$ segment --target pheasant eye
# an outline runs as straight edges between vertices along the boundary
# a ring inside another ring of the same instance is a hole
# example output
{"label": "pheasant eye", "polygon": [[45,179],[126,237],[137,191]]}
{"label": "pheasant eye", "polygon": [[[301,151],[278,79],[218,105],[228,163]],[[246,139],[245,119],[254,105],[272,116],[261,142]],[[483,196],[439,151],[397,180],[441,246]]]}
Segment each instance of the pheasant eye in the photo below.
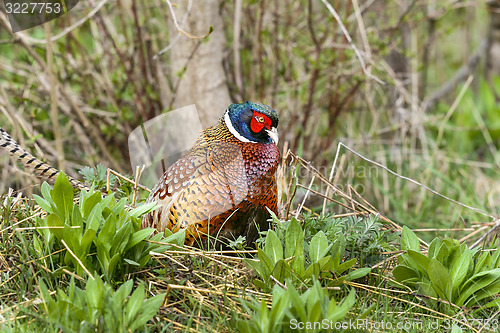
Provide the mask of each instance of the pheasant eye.
{"label": "pheasant eye", "polygon": [[261,116],[259,117],[255,117],[255,118],[259,123],[263,123],[264,122],[264,118]]}

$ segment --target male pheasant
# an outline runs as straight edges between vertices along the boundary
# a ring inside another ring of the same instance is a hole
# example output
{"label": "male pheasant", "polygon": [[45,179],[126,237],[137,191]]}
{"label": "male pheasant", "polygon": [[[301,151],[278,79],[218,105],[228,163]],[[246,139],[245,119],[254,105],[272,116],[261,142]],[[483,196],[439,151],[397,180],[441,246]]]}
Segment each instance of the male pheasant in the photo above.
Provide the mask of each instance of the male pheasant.
{"label": "male pheasant", "polygon": [[258,238],[258,230],[268,230],[269,210],[277,214],[277,188],[275,174],[279,161],[280,154],[277,146],[278,138],[277,128],[278,118],[277,112],[265,104],[248,102],[238,104],[231,104],[215,126],[209,127],[202,132],[191,149],[176,162],[169,167],[152,190],[146,202],[158,201],[160,208],[143,216],[142,227],[155,227],[159,232],[169,228],[173,233],[185,228],[187,245],[204,245],[209,237],[219,240],[233,239],[241,235],[246,237],[248,245]]}

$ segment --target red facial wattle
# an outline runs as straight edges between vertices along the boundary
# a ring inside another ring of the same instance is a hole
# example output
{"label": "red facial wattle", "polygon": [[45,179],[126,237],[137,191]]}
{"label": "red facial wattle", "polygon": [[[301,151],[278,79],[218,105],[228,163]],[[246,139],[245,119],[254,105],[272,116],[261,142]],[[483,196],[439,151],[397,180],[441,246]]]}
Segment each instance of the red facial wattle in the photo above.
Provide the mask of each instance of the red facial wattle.
{"label": "red facial wattle", "polygon": [[259,112],[255,111],[253,113],[252,119],[250,123],[251,130],[255,133],[257,133],[261,131],[264,127],[269,130],[271,129],[271,121],[269,117]]}

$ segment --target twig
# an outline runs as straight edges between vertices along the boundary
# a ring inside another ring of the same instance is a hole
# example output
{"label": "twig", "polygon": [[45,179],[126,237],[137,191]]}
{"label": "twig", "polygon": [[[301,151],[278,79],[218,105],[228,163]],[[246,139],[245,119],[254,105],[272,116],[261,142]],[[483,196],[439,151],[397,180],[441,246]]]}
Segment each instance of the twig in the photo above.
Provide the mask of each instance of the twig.
{"label": "twig", "polygon": [[341,146],[348,150],[352,153],[364,160],[381,168],[385,170],[391,174],[399,178],[403,179],[412,183],[416,185],[424,188],[434,194],[451,202],[455,204],[476,212],[494,219],[497,219],[497,217],[483,210],[462,203],[448,197],[438,192],[423,184],[412,179],[398,174],[387,167],[379,163],[369,159],[357,152],[341,142],[338,142],[337,153]]}
{"label": "twig", "polygon": [[212,31],[212,27],[210,27],[209,32],[205,35],[200,36],[196,36],[192,35],[186,31],[178,24],[177,19],[174,12],[172,2],[171,4],[170,0],[165,0],[167,4],[169,7],[174,23],[177,30],[181,33],[187,36],[188,38],[193,39],[203,39],[210,35],[210,34]]}
{"label": "twig", "polygon": [[83,264],[81,261],[74,253],[69,247],[64,240],[63,238],[61,241],[62,243],[66,248],[70,254],[72,256],[76,259],[79,264],[84,270],[88,275],[90,277],[94,280],[96,279],[93,276]]}
{"label": "twig", "polygon": [[493,222],[496,222],[495,225],[494,225],[482,236],[470,247],[471,249],[477,246],[487,237],[499,227],[500,227],[500,219],[497,219]]}
{"label": "twig", "polygon": [[323,3],[327,8],[335,19],[339,25],[345,37],[357,56],[360,63],[363,71],[365,75],[381,84],[385,84],[385,82],[380,79],[372,74],[368,72],[368,71],[363,58],[359,50],[354,43],[342,21],[340,17],[331,4],[326,0],[322,0]]}

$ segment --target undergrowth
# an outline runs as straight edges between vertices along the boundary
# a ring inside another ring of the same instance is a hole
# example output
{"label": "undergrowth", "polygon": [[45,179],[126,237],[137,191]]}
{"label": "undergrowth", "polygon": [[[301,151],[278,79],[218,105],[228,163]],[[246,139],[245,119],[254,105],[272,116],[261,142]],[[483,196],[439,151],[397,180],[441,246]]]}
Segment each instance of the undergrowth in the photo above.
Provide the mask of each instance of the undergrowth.
{"label": "undergrowth", "polygon": [[498,325],[493,316],[500,308],[497,295],[500,290],[500,250],[492,251],[471,248],[457,240],[436,238],[428,247],[406,226],[402,233],[380,215],[366,214],[338,217],[333,214],[320,215],[310,212],[286,221],[273,217],[273,229],[263,233],[256,251],[241,250],[212,252],[183,246],[184,233],[155,234],[152,229],[140,229],[140,216],[153,209],[155,205],[142,205],[131,209],[127,197],[117,200],[114,195],[82,191],[77,197],[63,173],[53,187],[43,183],[40,196],[35,196],[36,204],[12,193],[2,198],[0,210],[2,214],[0,255],[1,273],[0,324],[3,331],[70,331],[79,332],[102,331],[239,331],[243,332],[332,331],[373,331],[381,328],[385,331],[435,331],[436,324],[441,329],[462,327],[474,331],[494,331]]}

